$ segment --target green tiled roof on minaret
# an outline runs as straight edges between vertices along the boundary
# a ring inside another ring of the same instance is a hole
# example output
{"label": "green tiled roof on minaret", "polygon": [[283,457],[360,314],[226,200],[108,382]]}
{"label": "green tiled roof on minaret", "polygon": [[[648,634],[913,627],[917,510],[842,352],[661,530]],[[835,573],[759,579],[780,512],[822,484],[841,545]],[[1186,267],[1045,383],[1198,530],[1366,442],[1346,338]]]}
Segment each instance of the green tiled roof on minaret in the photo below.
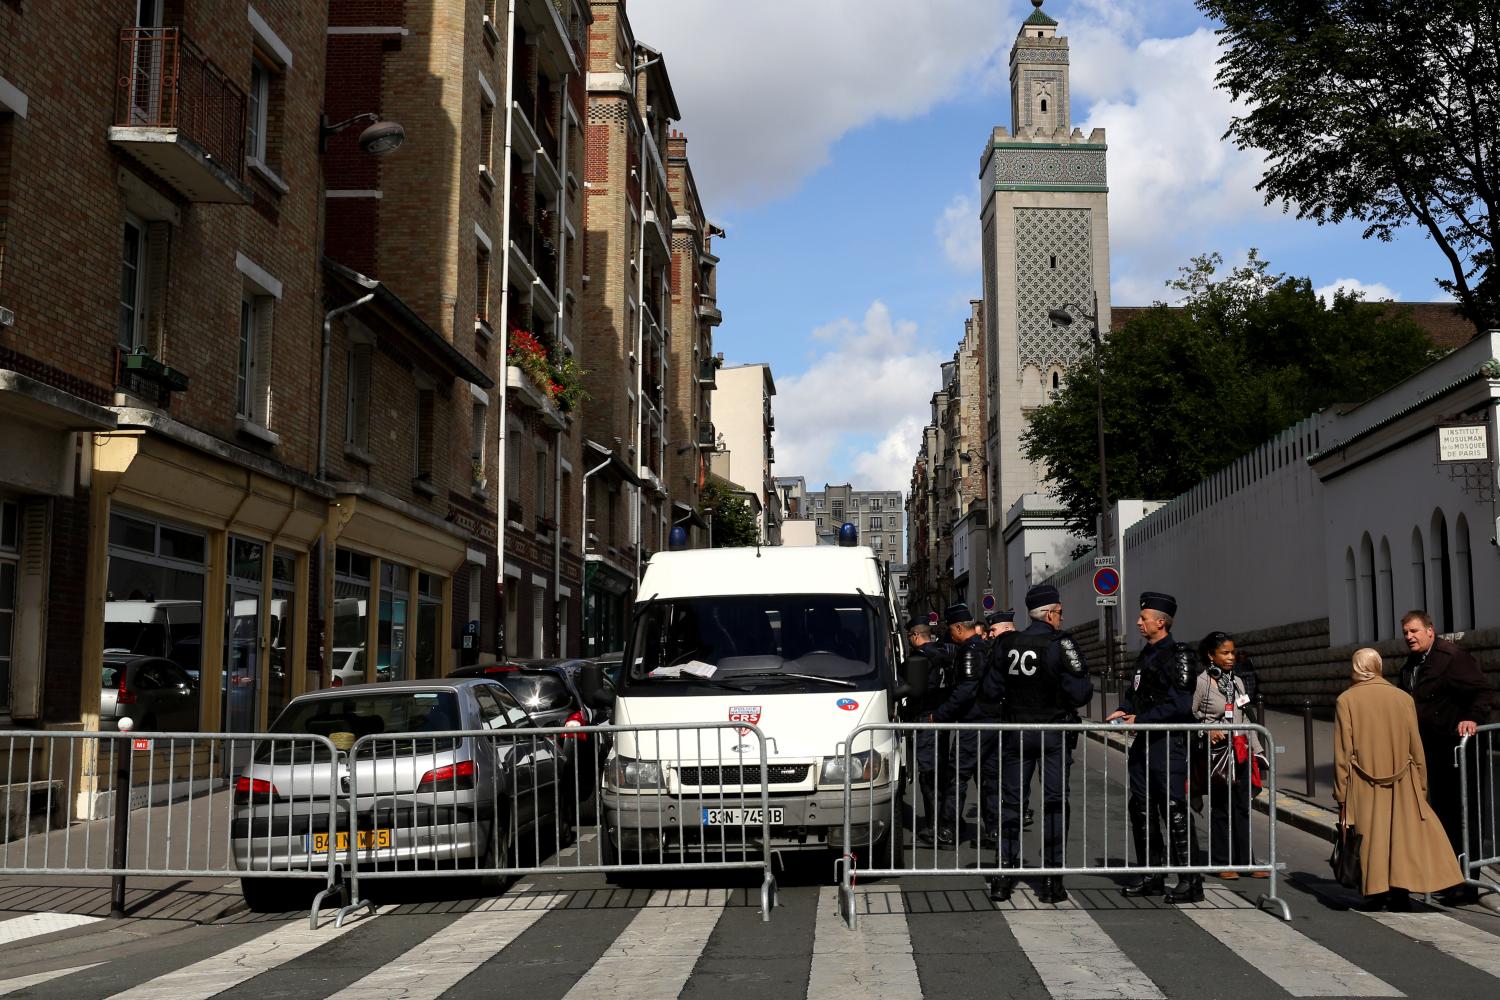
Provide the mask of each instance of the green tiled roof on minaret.
{"label": "green tiled roof on minaret", "polygon": [[1031,15],[1029,15],[1024,24],[1029,25],[1049,26],[1054,27],[1058,26],[1058,22],[1041,10],[1044,0],[1031,0],[1035,9]]}

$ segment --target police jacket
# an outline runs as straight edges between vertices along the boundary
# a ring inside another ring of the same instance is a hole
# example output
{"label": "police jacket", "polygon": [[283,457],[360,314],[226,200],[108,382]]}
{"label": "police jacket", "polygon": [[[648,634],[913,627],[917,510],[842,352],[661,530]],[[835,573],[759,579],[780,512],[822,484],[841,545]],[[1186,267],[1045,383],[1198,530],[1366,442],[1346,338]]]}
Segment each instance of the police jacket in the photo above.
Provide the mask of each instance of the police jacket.
{"label": "police jacket", "polygon": [[988,644],[981,635],[977,634],[958,646],[954,656],[954,670],[957,682],[946,700],[941,703],[933,713],[934,722],[981,721],[988,717],[977,701],[985,673],[990,664]]}
{"label": "police jacket", "polygon": [[1124,693],[1120,709],[1128,715],[1134,715],[1136,723],[1168,723],[1193,722],[1192,699],[1196,674],[1197,657],[1191,648],[1175,641],[1169,633],[1156,643],[1148,644],[1138,656],[1132,688]]}
{"label": "police jacket", "polygon": [[919,701],[920,708],[930,712],[946,700],[955,684],[953,664],[953,648],[947,644],[933,641],[913,648],[913,655],[925,661],[928,667],[928,689]]}
{"label": "police jacket", "polygon": [[1023,631],[1006,633],[997,640],[991,666],[983,681],[980,699],[990,715],[998,708],[1001,721],[1015,723],[1040,723],[1076,720],[1076,709],[1092,699],[1093,687],[1083,655],[1070,636],[1042,621],[1035,621]]}
{"label": "police jacket", "polygon": [[1457,725],[1463,721],[1473,721],[1482,725],[1486,723],[1495,703],[1495,691],[1479,665],[1470,654],[1447,639],[1437,638],[1426,654],[1410,654],[1399,676],[1401,688],[1411,694],[1415,702],[1419,729],[1424,742],[1440,746],[1457,744]]}

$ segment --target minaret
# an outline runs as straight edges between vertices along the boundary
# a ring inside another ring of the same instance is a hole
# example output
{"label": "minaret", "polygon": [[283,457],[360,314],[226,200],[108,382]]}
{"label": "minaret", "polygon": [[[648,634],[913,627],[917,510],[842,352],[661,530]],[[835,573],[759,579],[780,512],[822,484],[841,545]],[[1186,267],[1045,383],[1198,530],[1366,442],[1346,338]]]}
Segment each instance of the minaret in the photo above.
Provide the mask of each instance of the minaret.
{"label": "minaret", "polygon": [[991,419],[987,428],[991,586],[1002,606],[1015,606],[1028,586],[1062,566],[1072,545],[1042,470],[1024,459],[1020,444],[1029,411],[1047,402],[1069,367],[1089,357],[1088,323],[1082,319],[1064,330],[1050,324],[1047,310],[1071,305],[1092,312],[1097,295],[1100,330],[1110,329],[1107,146],[1102,128],[1087,136],[1072,126],[1068,39],[1058,36],[1058,22],[1042,10],[1043,0],[1032,0],[1034,10],[1019,29],[1010,54],[1011,125],[992,129],[981,159],[981,212],[987,378]]}

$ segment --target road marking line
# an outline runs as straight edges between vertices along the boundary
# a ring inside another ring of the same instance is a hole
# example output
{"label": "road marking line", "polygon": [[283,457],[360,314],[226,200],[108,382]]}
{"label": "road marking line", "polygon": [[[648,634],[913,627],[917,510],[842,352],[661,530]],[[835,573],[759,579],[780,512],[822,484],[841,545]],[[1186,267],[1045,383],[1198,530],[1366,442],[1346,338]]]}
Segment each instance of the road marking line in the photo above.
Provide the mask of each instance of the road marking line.
{"label": "road marking line", "polygon": [[1446,954],[1494,977],[1500,978],[1500,941],[1495,936],[1442,913],[1372,913],[1365,914],[1372,919],[1412,939],[1430,944]]}
{"label": "road marking line", "polygon": [[43,912],[27,914],[0,922],[0,945],[13,943],[30,938],[79,927],[100,921],[104,918],[67,913]]}
{"label": "road marking line", "polygon": [[546,909],[471,912],[360,980],[333,995],[329,1000],[435,1000],[504,949],[546,914]]}
{"label": "road marking line", "polygon": [[668,893],[656,892],[610,947],[566,995],[565,1000],[614,995],[626,983],[630,984],[628,991],[633,1000],[676,1000],[690,977],[729,899],[729,890],[708,890],[706,905],[691,907],[667,904]]}
{"label": "road marking line", "polygon": [[59,978],[91,969],[103,963],[95,963],[88,965],[29,975],[0,981],[0,996],[4,996],[33,986],[40,985]]}
{"label": "road marking line", "polygon": [[1053,998],[1065,1000],[1164,1000],[1165,996],[1147,975],[1131,962],[1093,918],[1083,909],[1046,906],[1033,909],[1004,910],[1002,914],[1013,934]]}
{"label": "road marking line", "polygon": [[1184,910],[1182,914],[1221,941],[1232,942],[1237,954],[1255,957],[1249,960],[1256,970],[1269,978],[1294,997],[1336,996],[1343,997],[1401,997],[1405,994],[1273,917],[1257,912],[1238,910]]}
{"label": "road marking line", "polygon": [[205,1000],[297,958],[378,917],[372,916],[337,927],[326,925],[316,931],[309,931],[303,921],[292,921],[207,959],[168,973],[112,996],[107,1000],[160,1000],[163,996],[176,1000]]}
{"label": "road marking line", "polygon": [[820,889],[811,968],[806,996],[812,1000],[867,1000],[870,996],[887,1000],[921,1000],[922,996],[903,900],[899,892],[858,893],[855,904],[861,907],[857,931],[849,931],[838,911],[838,887],[825,886]]}

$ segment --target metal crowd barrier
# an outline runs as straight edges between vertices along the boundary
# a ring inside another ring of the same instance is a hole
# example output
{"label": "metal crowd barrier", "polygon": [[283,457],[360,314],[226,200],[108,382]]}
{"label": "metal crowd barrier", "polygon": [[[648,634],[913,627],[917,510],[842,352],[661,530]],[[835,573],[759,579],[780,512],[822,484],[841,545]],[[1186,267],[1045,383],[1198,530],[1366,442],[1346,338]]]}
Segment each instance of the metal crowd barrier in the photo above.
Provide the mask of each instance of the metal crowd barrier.
{"label": "metal crowd barrier", "polygon": [[[775,899],[770,830],[774,818],[765,737],[755,725],[708,723],[469,730],[363,736],[349,748],[346,791],[348,836],[339,841],[351,894],[337,921],[360,908],[374,909],[361,885],[413,874],[488,879],[540,874],[603,873],[612,877],[644,872],[755,869],[762,871],[761,918],[768,921]],[[574,841],[586,805],[597,795],[598,832],[588,841]]]}
{"label": "metal crowd barrier", "polygon": [[11,781],[3,787],[3,825],[0,829],[0,875],[106,875],[112,878],[112,914],[124,916],[126,876],[201,877],[240,876],[248,897],[258,894],[268,899],[285,888],[269,878],[322,882],[322,888],[311,899],[311,925],[328,894],[337,891],[335,853],[312,850],[314,840],[338,828],[338,797],[332,791],[338,751],[326,737],[306,735],[264,734],[17,731],[0,735],[0,751],[6,752]]}
{"label": "metal crowd barrier", "polygon": [[[1211,723],[1129,724],[874,723],[856,727],[840,750],[846,757],[844,792],[846,855],[836,862],[841,914],[852,929],[857,919],[853,886],[857,874],[878,877],[921,875],[1010,876],[1014,877],[1188,875],[1268,873],[1266,889],[1256,905],[1277,907],[1283,919],[1290,920],[1289,906],[1278,894],[1277,796],[1274,742],[1262,725]],[[1161,760],[1164,788],[1181,781],[1189,806],[1191,857],[1174,851],[1166,802],[1155,782],[1146,782],[1144,804],[1148,819],[1159,812],[1163,838],[1147,860],[1137,857],[1129,822],[1129,754],[1112,741],[1122,735],[1126,741],[1159,740],[1162,748],[1145,751]],[[905,734],[913,745],[921,733],[933,734],[937,765],[930,773],[912,770],[903,795],[890,795],[890,786],[857,779],[856,755],[884,732]],[[1258,733],[1263,751],[1263,792],[1268,795],[1268,814],[1258,821],[1244,785],[1227,777],[1249,782],[1248,763],[1238,772],[1208,740],[1210,732],[1227,732],[1229,753],[1234,753],[1232,735]],[[1072,757],[1061,808],[1064,832],[1060,864],[1046,864],[1044,832],[1049,818],[1045,795],[1047,764],[1059,745]],[[1017,857],[1003,859],[1000,820],[1007,792],[1032,806],[1033,822],[1018,815]],[[1187,734],[1185,762],[1174,763],[1165,746],[1174,734]],[[939,814],[958,817],[952,845],[940,838]],[[970,829],[961,805],[978,803],[978,826]],[[1039,733],[1040,746],[1027,750],[1026,733]],[[1001,803],[994,815],[986,815],[985,796]],[[1217,835],[1211,818],[1216,809],[1223,813]],[[870,817],[867,824],[853,823],[861,814]]]}
{"label": "metal crowd barrier", "polygon": [[1473,737],[1463,736],[1455,750],[1456,764],[1459,770],[1463,853],[1459,860],[1466,882],[1480,888],[1500,892],[1500,882],[1484,868],[1500,864],[1500,767],[1496,766],[1496,755],[1500,750],[1500,724],[1480,725]]}

